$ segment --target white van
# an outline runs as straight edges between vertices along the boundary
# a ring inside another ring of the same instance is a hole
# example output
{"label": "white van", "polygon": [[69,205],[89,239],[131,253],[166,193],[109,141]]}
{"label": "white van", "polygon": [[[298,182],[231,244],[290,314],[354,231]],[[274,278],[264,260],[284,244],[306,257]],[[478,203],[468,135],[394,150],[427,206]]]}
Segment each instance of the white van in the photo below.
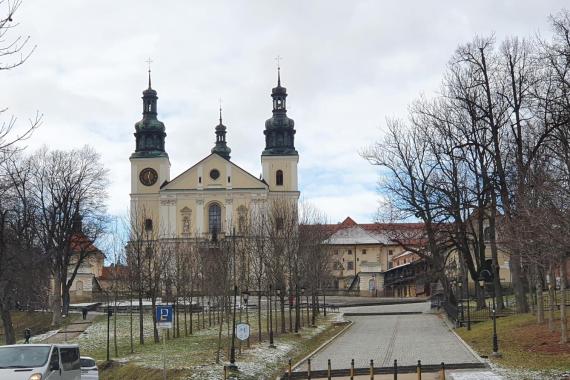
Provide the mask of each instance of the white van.
{"label": "white van", "polygon": [[81,380],[81,368],[79,346],[70,344],[21,344],[17,345],[0,346],[0,379],[5,380]]}

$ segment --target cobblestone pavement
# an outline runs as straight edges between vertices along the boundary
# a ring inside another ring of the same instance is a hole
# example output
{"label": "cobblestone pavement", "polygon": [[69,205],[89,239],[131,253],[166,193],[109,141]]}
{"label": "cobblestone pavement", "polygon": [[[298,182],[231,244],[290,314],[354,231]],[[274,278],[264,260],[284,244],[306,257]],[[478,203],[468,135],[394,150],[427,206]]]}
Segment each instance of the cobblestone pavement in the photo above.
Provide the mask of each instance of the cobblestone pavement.
{"label": "cobblestone pavement", "polygon": [[[346,318],[354,322],[353,326],[312,358],[312,369],[327,369],[327,359],[331,359],[332,369],[349,368],[351,359],[355,359],[355,367],[368,367],[372,358],[376,367],[392,366],[396,358],[399,365],[416,365],[419,359],[423,364],[456,363],[475,363],[479,360],[463,345],[449,329],[439,316],[432,314],[415,314],[411,315],[350,316]],[[366,312],[429,311],[429,303],[418,304],[375,306],[346,308],[341,311]]]}

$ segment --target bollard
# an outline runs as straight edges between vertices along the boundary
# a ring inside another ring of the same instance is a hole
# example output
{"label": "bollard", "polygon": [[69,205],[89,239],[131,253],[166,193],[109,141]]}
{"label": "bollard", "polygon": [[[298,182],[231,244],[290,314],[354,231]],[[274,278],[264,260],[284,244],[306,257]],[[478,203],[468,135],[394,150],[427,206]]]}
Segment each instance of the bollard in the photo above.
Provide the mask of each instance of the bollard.
{"label": "bollard", "polygon": [[440,380],[445,380],[445,366],[443,361],[441,364],[441,369]]}
{"label": "bollard", "polygon": [[288,363],[288,379],[290,380],[292,375],[292,363],[291,358],[289,358]]}
{"label": "bollard", "polygon": [[373,380],[374,380],[374,363],[372,359],[370,361],[370,379]]}
{"label": "bollard", "polygon": [[332,360],[328,359],[327,368],[327,379],[330,380],[331,380],[331,361]]}
{"label": "bollard", "polygon": [[350,375],[350,379],[353,380],[354,378],[354,359],[351,359],[351,364]]}
{"label": "bollard", "polygon": [[417,369],[417,380],[421,380],[422,374],[421,364],[421,360],[418,360]]}
{"label": "bollard", "polygon": [[226,380],[227,378],[227,366],[224,366],[223,369],[223,379]]}
{"label": "bollard", "polygon": [[398,370],[397,361],[395,358],[394,363],[394,373],[393,371],[394,376],[394,380],[397,380],[398,376]]}
{"label": "bollard", "polygon": [[307,359],[307,364],[308,368],[307,377],[309,379],[311,379],[311,359],[309,359],[311,358]]}

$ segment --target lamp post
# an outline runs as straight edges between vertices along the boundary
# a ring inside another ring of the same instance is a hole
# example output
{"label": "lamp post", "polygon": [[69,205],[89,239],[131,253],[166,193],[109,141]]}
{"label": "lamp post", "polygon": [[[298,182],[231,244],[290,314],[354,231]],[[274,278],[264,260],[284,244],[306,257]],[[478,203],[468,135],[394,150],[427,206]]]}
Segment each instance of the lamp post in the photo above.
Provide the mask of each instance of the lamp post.
{"label": "lamp post", "polygon": [[273,329],[272,310],[272,285],[269,285],[269,313],[270,329],[269,333],[270,343],[269,347],[272,348],[277,348],[274,344]]}
{"label": "lamp post", "polygon": [[237,366],[235,363],[235,324],[236,314],[237,290],[238,290],[237,286],[234,286],[234,295],[233,312],[232,333],[231,347],[230,354],[230,365],[227,367],[231,370],[237,370]]}
{"label": "lamp post", "polygon": [[[246,312],[246,322],[249,326],[249,322],[248,303],[249,296],[250,294],[249,292],[246,288],[246,290],[242,292],[242,297],[244,301]],[[250,345],[250,340],[248,335],[247,342],[247,346],[249,349]]]}
{"label": "lamp post", "polygon": [[300,321],[299,316],[299,289],[297,283],[295,286],[295,333],[298,333],[299,325]]}
{"label": "lamp post", "polygon": [[284,303],[282,302],[281,293],[281,288],[277,288],[276,291],[276,295],[278,298],[279,303],[281,308],[281,327],[282,333],[285,333],[285,322],[284,307]]}
{"label": "lamp post", "polygon": [[[300,309],[299,313],[300,313],[299,319],[302,325],[303,318],[302,313],[302,308],[300,303],[299,308]],[[306,290],[304,286],[303,287],[302,285],[301,290],[300,302],[302,302],[302,299],[305,293],[305,289]]]}
{"label": "lamp post", "polygon": [[466,297],[467,303],[467,330],[469,331],[471,330],[470,311],[470,299],[469,288],[469,284],[467,283],[466,295],[468,296]]}
{"label": "lamp post", "polygon": [[105,292],[107,299],[107,340],[106,355],[106,359],[108,363],[110,360],[110,319],[112,312],[110,308],[110,302],[109,293],[110,292],[106,291]]}
{"label": "lamp post", "polygon": [[464,297],[462,285],[463,285],[461,281],[458,281],[457,284],[459,288],[460,303],[461,309],[461,323],[462,325],[465,321],[464,309],[463,300]]}

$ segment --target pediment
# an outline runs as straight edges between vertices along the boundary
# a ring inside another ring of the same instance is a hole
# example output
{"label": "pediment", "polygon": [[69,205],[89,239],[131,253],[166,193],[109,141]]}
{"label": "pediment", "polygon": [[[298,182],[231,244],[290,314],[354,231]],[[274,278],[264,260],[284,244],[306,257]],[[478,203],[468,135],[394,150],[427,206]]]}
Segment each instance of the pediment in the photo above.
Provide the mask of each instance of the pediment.
{"label": "pediment", "polygon": [[213,153],[179,175],[166,184],[161,187],[161,191],[180,190],[200,190],[233,189],[267,189],[267,185],[262,181],[238,166],[234,163],[225,159],[217,154]]}

